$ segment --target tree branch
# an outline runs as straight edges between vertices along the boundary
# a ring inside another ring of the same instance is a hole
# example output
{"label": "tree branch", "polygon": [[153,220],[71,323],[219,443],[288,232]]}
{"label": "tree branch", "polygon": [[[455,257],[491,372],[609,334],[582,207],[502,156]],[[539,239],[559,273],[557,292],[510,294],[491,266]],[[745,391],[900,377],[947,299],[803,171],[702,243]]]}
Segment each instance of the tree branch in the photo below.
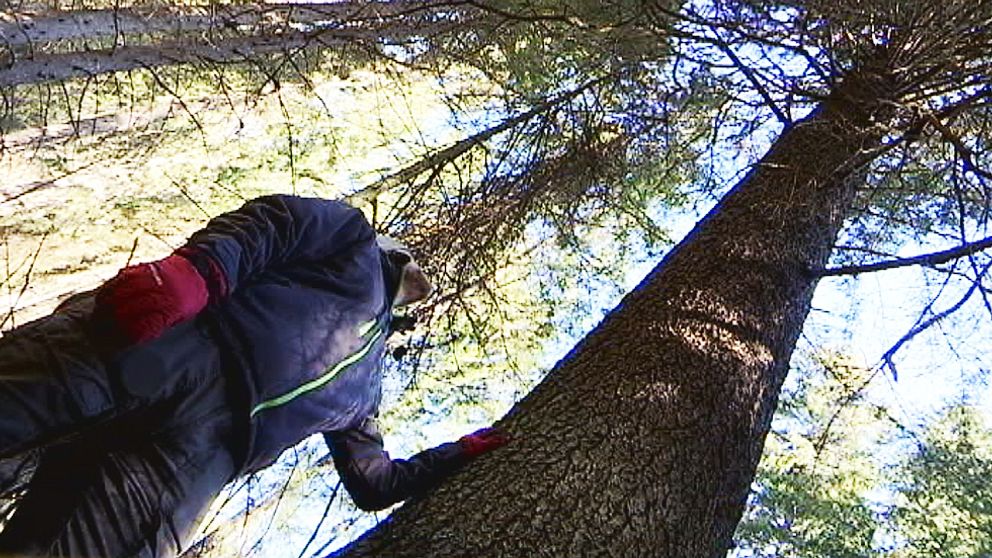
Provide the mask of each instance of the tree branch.
{"label": "tree branch", "polygon": [[783,125],[788,126],[792,123],[791,118],[778,106],[765,86],[758,78],[753,68],[746,65],[733,51],[729,44],[717,37],[714,41],[714,43],[720,51],[724,53],[738,69],[750,82],[769,108]]}
{"label": "tree branch", "polygon": [[30,285],[33,271],[44,246],[45,242],[51,233],[51,229],[48,229],[42,236],[34,253],[30,259],[30,263],[25,273],[23,284],[16,297],[10,305],[8,312],[0,323],[0,331],[10,322],[14,328],[14,320],[17,309],[20,302]]}
{"label": "tree branch", "polygon": [[577,97],[592,88],[606,81],[605,77],[592,80],[571,91],[547,100],[522,113],[511,117],[493,126],[465,138],[440,150],[424,155],[415,162],[350,195],[347,200],[352,203],[372,199],[380,193],[395,185],[408,181],[431,169],[438,169],[456,159],[471,149],[498,135],[526,122],[540,114],[552,109]]}
{"label": "tree branch", "polygon": [[945,310],[933,315],[924,321],[920,322],[896,342],[882,357],[882,364],[889,369],[893,376],[893,379],[897,381],[898,377],[894,361],[895,356],[902,346],[937,323],[951,315],[961,308],[973,295],[979,288],[981,284],[982,278],[989,270],[992,265],[992,261],[981,270],[979,277],[975,278],[972,284],[961,298],[954,304]]}
{"label": "tree branch", "polygon": [[818,277],[824,277],[861,274],[903,267],[919,265],[931,267],[992,248],[992,237],[987,237],[981,240],[961,245],[954,248],[938,252],[905,258],[897,258],[892,260],[867,264],[838,267],[825,269],[818,273]]}
{"label": "tree branch", "polygon": [[937,129],[941,136],[953,146],[961,160],[965,171],[971,172],[984,179],[992,180],[992,172],[981,168],[975,162],[975,152],[965,144],[964,141],[939,119],[932,115],[929,115],[928,121]]}

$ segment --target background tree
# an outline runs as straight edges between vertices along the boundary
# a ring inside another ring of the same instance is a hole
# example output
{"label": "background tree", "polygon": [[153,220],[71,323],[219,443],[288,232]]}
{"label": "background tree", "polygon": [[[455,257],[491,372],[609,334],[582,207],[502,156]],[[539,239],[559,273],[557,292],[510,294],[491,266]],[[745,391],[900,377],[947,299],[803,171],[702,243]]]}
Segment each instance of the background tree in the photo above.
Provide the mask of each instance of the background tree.
{"label": "background tree", "polygon": [[[809,556],[872,556],[900,558],[914,556],[981,556],[989,552],[989,498],[985,485],[992,439],[986,422],[973,404],[959,402],[944,410],[918,433],[894,420],[884,408],[868,402],[858,385],[864,378],[863,371],[839,366],[834,365],[824,369],[828,375],[812,374],[784,393],[774,431],[766,448],[749,509],[737,533],[738,555],[782,558]],[[906,455],[896,450],[904,443],[913,448]],[[827,433],[836,443],[826,443]]]}
{"label": "background tree", "polygon": [[992,553],[992,500],[987,481],[992,468],[992,432],[985,421],[972,407],[961,405],[952,408],[938,421],[929,428],[915,450],[899,469],[897,479],[898,497],[893,516],[898,540],[896,555],[901,557],[934,556],[979,557]]}
{"label": "background tree", "polygon": [[861,387],[872,372],[855,364],[851,358],[837,353],[822,352],[814,355],[797,354],[801,368],[793,383],[783,391],[750,498],[749,505],[735,537],[738,554],[762,557],[859,557],[883,555],[875,542],[883,527],[883,506],[875,500],[887,484],[885,462],[878,449],[893,444],[901,426],[893,421],[885,408],[870,402]]}

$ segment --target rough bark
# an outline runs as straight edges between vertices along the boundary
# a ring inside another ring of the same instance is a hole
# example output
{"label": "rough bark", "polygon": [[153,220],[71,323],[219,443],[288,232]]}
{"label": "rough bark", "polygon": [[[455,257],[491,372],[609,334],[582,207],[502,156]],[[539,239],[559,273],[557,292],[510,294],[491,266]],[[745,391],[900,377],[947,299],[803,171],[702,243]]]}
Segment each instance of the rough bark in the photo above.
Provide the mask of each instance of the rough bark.
{"label": "rough bark", "polygon": [[809,308],[818,270],[824,267],[853,196],[855,179],[880,138],[861,99],[876,97],[852,79],[808,117],[789,127],[765,156],[611,314],[555,367],[545,380],[499,423],[515,438],[511,445],[483,458],[430,497],[404,506],[384,523],[336,555],[348,557],[507,556],[623,556],[712,557],[725,555],[742,512],[794,346]]}

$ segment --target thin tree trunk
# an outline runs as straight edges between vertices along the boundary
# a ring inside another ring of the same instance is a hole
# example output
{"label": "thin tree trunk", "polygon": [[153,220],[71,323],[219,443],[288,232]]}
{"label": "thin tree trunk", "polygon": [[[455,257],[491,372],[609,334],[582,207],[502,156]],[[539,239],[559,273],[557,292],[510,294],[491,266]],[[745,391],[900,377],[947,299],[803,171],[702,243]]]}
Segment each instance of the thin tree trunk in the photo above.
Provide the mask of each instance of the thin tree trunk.
{"label": "thin tree trunk", "polygon": [[431,3],[399,1],[383,2],[341,2],[330,4],[313,3],[245,4],[198,6],[173,6],[154,8],[132,8],[93,10],[78,10],[37,15],[20,14],[14,19],[0,22],[0,36],[8,47],[22,47],[60,41],[80,39],[93,40],[141,34],[165,34],[176,36],[195,31],[226,30],[245,27],[271,30],[285,27],[289,24],[344,24],[375,23],[385,18],[391,18],[415,9],[427,9]]}
{"label": "thin tree trunk", "polygon": [[[127,44],[105,49],[90,49],[84,45],[78,50],[51,52],[29,49],[26,55],[19,54],[32,38],[25,34],[24,22],[7,24],[0,38],[0,87],[42,83],[95,76],[114,72],[192,63],[203,61],[218,63],[247,61],[256,57],[308,47],[325,47],[349,44],[379,45],[391,41],[401,42],[450,32],[468,24],[467,11],[463,10],[455,17],[452,5],[409,2],[374,3],[371,7],[352,2],[314,7],[297,4],[276,8],[255,7],[238,12],[235,7],[217,8],[231,19],[219,27],[209,16],[190,16],[184,21],[173,19],[141,22],[138,12],[115,20],[111,13],[103,12],[90,16],[67,14],[46,19],[45,33],[62,38],[82,37],[87,32],[99,37],[115,36],[117,29],[107,26],[122,23],[133,32],[140,33],[142,29],[174,31],[149,44]],[[239,29],[240,24],[258,18],[261,24]],[[218,29],[218,36],[210,37],[206,29]],[[33,26],[35,37],[41,41],[38,26]],[[18,40],[22,43],[16,49],[10,47]],[[91,24],[83,23],[92,16]]]}
{"label": "thin tree trunk", "polygon": [[723,557],[740,519],[791,355],[809,309],[818,270],[824,267],[852,200],[855,180],[881,138],[862,102],[875,96],[851,80],[807,118],[789,127],[762,160],[593,332],[575,347],[531,394],[513,408],[500,425],[515,437],[511,445],[486,456],[428,498],[403,506],[392,518],[337,554],[345,557],[522,556],[620,556]]}
{"label": "thin tree trunk", "polygon": [[326,32],[316,33],[288,32],[274,35],[239,37],[213,43],[197,42],[192,44],[180,42],[150,46],[136,46],[113,49],[38,55],[30,59],[19,61],[9,68],[0,71],[0,87],[60,81],[73,78],[92,77],[113,72],[199,62],[228,63],[248,61],[270,54],[287,53],[309,46],[339,44],[356,41],[367,37],[368,33],[339,30],[332,33]]}
{"label": "thin tree trunk", "polygon": [[[220,103],[219,99],[209,98],[204,101],[188,101],[185,106],[174,99],[159,103],[142,112],[136,110],[102,115],[61,123],[7,132],[0,130],[0,151],[14,152],[38,148],[43,145],[58,144],[69,140],[93,136],[99,136],[149,128],[154,124],[164,121],[177,112],[188,110],[195,114],[211,109]],[[0,187],[1,204],[10,201],[31,191],[34,184],[13,184],[8,183]]]}

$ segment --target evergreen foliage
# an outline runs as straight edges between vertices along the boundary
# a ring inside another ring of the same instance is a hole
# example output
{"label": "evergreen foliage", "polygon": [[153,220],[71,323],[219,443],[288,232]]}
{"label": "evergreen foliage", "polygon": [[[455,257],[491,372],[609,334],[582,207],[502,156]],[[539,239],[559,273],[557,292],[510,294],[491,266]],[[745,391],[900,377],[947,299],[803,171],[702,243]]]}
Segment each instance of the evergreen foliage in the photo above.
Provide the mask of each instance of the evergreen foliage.
{"label": "evergreen foliage", "polygon": [[[129,261],[162,256],[207,218],[259,193],[278,191],[347,198],[364,209],[376,226],[411,243],[438,287],[438,294],[415,313],[422,326],[402,342],[413,350],[389,365],[387,429],[411,452],[473,425],[492,421],[543,377],[550,347],[570,343],[628,284],[627,268],[668,248],[671,234],[657,216],[709,207],[804,115],[854,80],[866,79],[852,106],[873,106],[880,144],[861,173],[856,198],[827,269],[809,272],[845,276],[922,253],[959,249],[952,259],[924,259],[919,317],[871,369],[840,354],[823,354],[793,367],[794,387],[784,394],[737,543],[740,556],[984,556],[992,551],[992,495],[981,483],[991,473],[989,431],[969,406],[955,407],[922,430],[905,426],[862,388],[884,374],[896,375],[904,349],[968,304],[985,324],[991,314],[987,242],[992,192],[988,149],[991,6],[983,1],[820,2],[720,1],[679,4],[631,1],[346,2],[308,6],[247,3],[186,6],[152,3],[8,2],[0,20],[0,82],[3,88],[0,283],[10,305],[1,330],[50,311],[61,295],[92,287]],[[279,533],[309,542],[299,555],[319,555],[370,524],[342,500],[321,446],[310,441],[262,477],[235,486],[213,525],[221,528],[194,552],[266,552],[261,542]],[[65,61],[98,53],[120,61],[142,49],[166,53],[115,73],[68,71],[64,80],[15,78],[33,60]],[[114,25],[55,26],[54,16],[114,16]],[[41,41],[25,33],[25,20],[65,36]],[[971,345],[988,347],[988,331],[976,326]],[[948,327],[949,338],[969,335],[959,327]],[[306,525],[292,519],[299,514],[320,519]]]}

